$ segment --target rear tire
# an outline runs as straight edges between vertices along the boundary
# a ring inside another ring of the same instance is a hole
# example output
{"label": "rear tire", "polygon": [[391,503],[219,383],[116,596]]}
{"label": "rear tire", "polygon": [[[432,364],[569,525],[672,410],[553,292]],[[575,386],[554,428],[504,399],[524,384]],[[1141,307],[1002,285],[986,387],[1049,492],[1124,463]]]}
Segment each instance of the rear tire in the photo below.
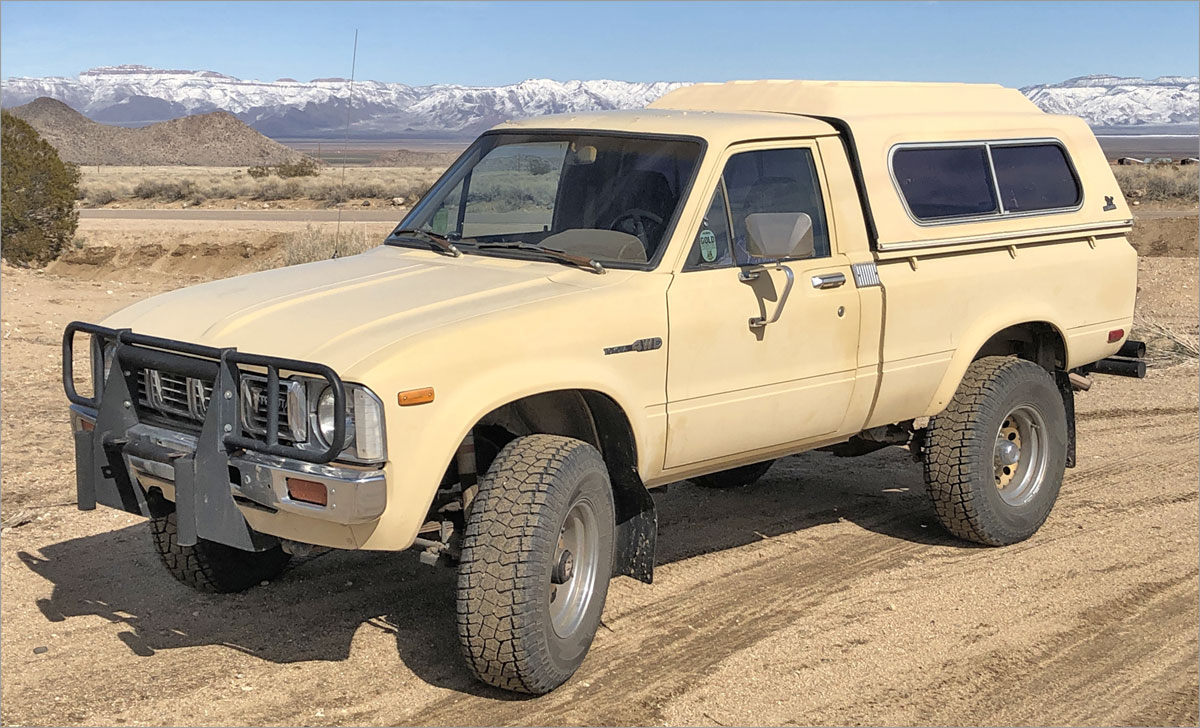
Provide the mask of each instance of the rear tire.
{"label": "rear tire", "polygon": [[972,362],[948,407],[930,421],[924,464],[925,478],[938,520],[955,536],[986,545],[999,546],[1016,543],[1032,536],[1046,520],[1057,498],[1065,470],[1067,447],[1067,428],[1064,402],[1049,372],[1034,363],[1010,357],[988,357]]}
{"label": "rear tire", "polygon": [[518,437],[503,448],[479,483],[479,490],[470,507],[462,547],[457,586],[457,623],[462,650],[468,666],[481,681],[499,688],[536,695],[547,693],[570,678],[585,658],[599,623],[613,566],[615,511],[608,471],[597,449],[579,440],[548,435]]}
{"label": "rear tire", "polygon": [[229,593],[243,591],[263,581],[275,578],[284,568],[291,557],[279,546],[260,552],[250,552],[200,538],[195,546],[179,546],[176,515],[172,510],[168,515],[152,518],[150,522],[155,548],[164,566],[175,579],[200,592],[217,593]]}
{"label": "rear tire", "polygon": [[746,486],[754,483],[766,474],[773,464],[774,459],[762,462],[756,463],[702,476],[698,476],[690,480],[700,487],[715,489],[728,489]]}

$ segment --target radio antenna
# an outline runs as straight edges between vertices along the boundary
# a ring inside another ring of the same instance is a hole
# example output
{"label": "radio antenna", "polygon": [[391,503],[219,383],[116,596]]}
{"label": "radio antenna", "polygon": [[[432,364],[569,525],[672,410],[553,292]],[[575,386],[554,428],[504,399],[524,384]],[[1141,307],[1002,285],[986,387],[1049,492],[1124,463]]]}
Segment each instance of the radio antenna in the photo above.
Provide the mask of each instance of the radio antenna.
{"label": "radio antenna", "polygon": [[[353,90],[356,66],[357,40],[358,30],[355,28],[352,58],[352,66],[348,90],[347,119],[345,126],[341,174],[339,185],[344,197],[345,193],[345,177],[347,161],[348,145],[352,111]],[[339,204],[335,234],[335,246],[334,257],[339,257],[340,251],[340,226],[342,214],[342,209]]]}

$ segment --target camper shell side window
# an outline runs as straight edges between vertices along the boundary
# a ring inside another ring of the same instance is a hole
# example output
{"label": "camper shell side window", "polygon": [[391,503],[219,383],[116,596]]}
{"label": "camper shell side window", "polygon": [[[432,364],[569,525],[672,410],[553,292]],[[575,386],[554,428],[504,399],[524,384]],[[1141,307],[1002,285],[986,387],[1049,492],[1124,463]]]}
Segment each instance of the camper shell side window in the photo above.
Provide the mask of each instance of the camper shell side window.
{"label": "camper shell side window", "polygon": [[1055,138],[899,144],[892,148],[889,157],[889,171],[905,209],[917,224],[923,225],[971,222],[1017,216],[1052,214],[1078,210],[1083,203],[1083,192],[1079,177],[1064,144]]}

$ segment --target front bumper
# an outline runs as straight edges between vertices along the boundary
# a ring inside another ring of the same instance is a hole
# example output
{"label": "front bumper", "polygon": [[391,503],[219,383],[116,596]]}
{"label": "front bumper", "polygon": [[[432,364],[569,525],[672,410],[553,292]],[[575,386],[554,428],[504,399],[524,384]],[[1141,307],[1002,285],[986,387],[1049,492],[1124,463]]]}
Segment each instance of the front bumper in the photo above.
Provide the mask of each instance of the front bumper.
{"label": "front bumper", "polygon": [[[280,442],[278,401],[268,397],[268,424],[266,437],[256,439],[243,432],[239,414],[242,366],[265,369],[270,392],[285,371],[322,377],[335,392],[335,421],[339,422],[331,441],[341,442],[345,402],[345,387],[336,373],[323,365],[199,346],[76,323],[68,326],[63,341],[64,388],[71,403],[79,509],[89,510],[100,504],[149,517],[169,512],[174,501],[179,545],[190,546],[202,539],[252,551],[274,547],[278,537],[330,546],[355,547],[354,526],[377,520],[386,508],[387,486],[383,469],[335,464],[336,448],[316,452]],[[144,367],[179,372],[212,384],[212,395],[196,435],[148,422],[137,394],[137,374]],[[95,394],[88,398],[76,392],[73,375],[73,338],[77,330],[114,344],[113,360],[108,374],[93,359]],[[324,486],[324,503],[294,499],[292,485],[309,489]]]}
{"label": "front bumper", "polygon": [[[379,519],[386,506],[387,494],[386,479],[382,470],[307,463],[265,454],[245,451],[228,457],[229,486],[232,497],[240,507],[268,513],[284,512],[344,525],[368,523]],[[160,449],[170,453],[169,457],[158,458],[126,453],[122,455],[128,477],[146,491],[157,488],[168,501],[176,501],[174,459],[195,454],[198,438],[194,435],[146,424],[138,424],[126,431],[131,453],[150,453]],[[287,482],[289,478],[323,485],[327,494],[326,503],[321,505],[292,498]],[[97,412],[72,404],[71,415],[74,432],[94,432]]]}

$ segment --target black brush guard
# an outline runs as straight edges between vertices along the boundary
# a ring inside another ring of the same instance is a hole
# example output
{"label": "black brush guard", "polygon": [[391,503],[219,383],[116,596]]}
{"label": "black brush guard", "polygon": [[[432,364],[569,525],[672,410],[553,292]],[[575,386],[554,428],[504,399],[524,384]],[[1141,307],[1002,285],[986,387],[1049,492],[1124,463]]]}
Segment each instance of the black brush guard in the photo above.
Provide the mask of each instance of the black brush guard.
{"label": "black brush guard", "polygon": [[[274,546],[277,540],[250,528],[233,499],[229,457],[240,451],[252,451],[312,463],[327,463],[339,456],[345,437],[346,396],[344,383],[332,369],[321,364],[240,352],[233,348],[219,349],[73,321],[65,329],[63,339],[63,386],[70,403],[96,411],[95,429],[74,432],[78,504],[79,510],[93,510],[97,503],[147,517],[161,515],[126,466],[125,455],[173,464],[175,475],[175,505],[179,545],[192,546],[201,538],[256,552]],[[137,379],[145,368],[167,371],[213,383],[212,396],[203,419],[195,452],[182,452],[128,437],[128,430],[138,424]],[[303,449],[279,441],[279,399],[277,395],[281,371],[317,377],[326,381],[334,393],[335,431],[326,450]],[[244,436],[240,417],[241,365],[266,369],[267,426],[263,440]],[[74,343],[77,332],[91,335],[94,396],[84,397],[74,388]],[[110,373],[104,377],[103,350],[110,345],[115,345]]]}

